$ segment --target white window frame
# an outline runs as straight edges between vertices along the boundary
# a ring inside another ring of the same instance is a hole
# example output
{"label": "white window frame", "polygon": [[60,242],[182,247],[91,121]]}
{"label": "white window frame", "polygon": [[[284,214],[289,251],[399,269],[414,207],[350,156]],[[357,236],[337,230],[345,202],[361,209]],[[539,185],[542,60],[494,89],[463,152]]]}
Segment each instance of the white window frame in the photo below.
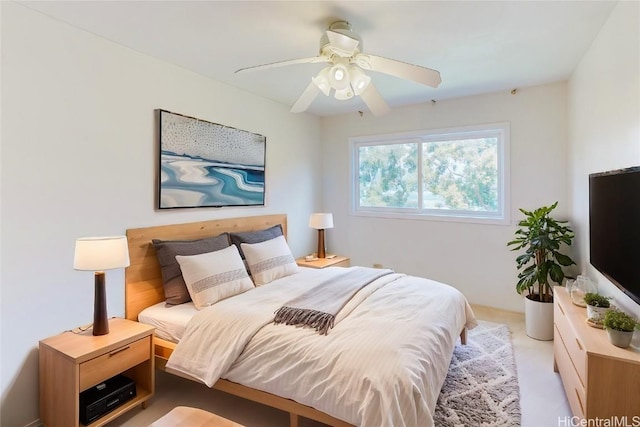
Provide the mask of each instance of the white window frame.
{"label": "white window frame", "polygon": [[[510,176],[510,126],[508,122],[439,129],[425,130],[402,133],[353,137],[349,138],[350,154],[351,158],[350,167],[351,193],[351,214],[355,216],[431,220],[506,225],[510,224],[510,190],[509,186]],[[363,207],[359,205],[360,198],[359,193],[360,188],[359,175],[359,147],[371,145],[414,143],[449,140],[482,138],[497,137],[498,186],[498,205],[497,212],[460,211],[433,209],[422,209],[422,149],[418,149],[418,208]]]}

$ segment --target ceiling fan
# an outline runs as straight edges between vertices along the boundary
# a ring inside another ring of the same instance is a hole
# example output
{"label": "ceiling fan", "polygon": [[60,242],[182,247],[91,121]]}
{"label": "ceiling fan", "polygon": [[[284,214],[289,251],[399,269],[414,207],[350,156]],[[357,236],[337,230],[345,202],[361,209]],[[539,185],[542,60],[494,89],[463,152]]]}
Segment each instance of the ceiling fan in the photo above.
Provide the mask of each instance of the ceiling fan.
{"label": "ceiling fan", "polygon": [[432,69],[370,54],[362,53],[362,41],[359,35],[352,30],[350,24],[345,21],[338,21],[331,24],[320,39],[319,55],[314,57],[282,61],[239,69],[235,73],[240,73],[301,63],[326,63],[330,64],[316,75],[292,107],[291,112],[298,113],[306,110],[321,91],[327,97],[333,89],[336,100],[346,100],[359,95],[374,115],[383,115],[389,111],[389,107],[371,81],[371,77],[366,74],[363,70],[376,71],[436,88],[441,82],[440,72]]}

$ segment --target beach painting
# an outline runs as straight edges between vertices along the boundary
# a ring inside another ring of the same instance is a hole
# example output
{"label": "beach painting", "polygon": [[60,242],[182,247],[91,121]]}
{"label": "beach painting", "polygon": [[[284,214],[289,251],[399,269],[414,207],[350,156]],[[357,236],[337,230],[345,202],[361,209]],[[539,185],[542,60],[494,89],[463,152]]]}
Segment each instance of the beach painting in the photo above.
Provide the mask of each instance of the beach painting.
{"label": "beach painting", "polygon": [[159,172],[159,192],[158,203],[160,209],[265,205],[265,165],[266,137],[253,133],[158,109],[158,132],[160,153]]}

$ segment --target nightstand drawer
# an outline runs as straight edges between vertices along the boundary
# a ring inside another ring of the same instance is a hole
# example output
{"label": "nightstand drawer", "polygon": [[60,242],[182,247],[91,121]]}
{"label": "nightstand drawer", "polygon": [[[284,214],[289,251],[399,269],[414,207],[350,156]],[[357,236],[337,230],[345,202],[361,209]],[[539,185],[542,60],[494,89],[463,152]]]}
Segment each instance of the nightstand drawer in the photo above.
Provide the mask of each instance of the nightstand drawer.
{"label": "nightstand drawer", "polygon": [[97,384],[147,360],[151,357],[151,337],[147,337],[123,346],[103,355],[83,363],[79,365],[80,377],[80,391],[83,391]]}

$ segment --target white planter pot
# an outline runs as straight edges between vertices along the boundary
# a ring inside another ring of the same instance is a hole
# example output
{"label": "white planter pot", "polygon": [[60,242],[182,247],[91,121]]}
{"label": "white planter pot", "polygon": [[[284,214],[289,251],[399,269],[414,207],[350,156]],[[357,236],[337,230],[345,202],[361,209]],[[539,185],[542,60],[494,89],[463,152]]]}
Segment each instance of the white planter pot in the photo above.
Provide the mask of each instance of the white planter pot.
{"label": "white planter pot", "polygon": [[543,341],[553,340],[553,331],[554,327],[553,322],[553,303],[540,302],[531,300],[525,297],[525,318],[526,334],[530,337],[539,340],[545,340]]}
{"label": "white planter pot", "polygon": [[609,308],[598,307],[587,305],[587,318],[594,323],[600,325],[603,323],[605,315]]}

